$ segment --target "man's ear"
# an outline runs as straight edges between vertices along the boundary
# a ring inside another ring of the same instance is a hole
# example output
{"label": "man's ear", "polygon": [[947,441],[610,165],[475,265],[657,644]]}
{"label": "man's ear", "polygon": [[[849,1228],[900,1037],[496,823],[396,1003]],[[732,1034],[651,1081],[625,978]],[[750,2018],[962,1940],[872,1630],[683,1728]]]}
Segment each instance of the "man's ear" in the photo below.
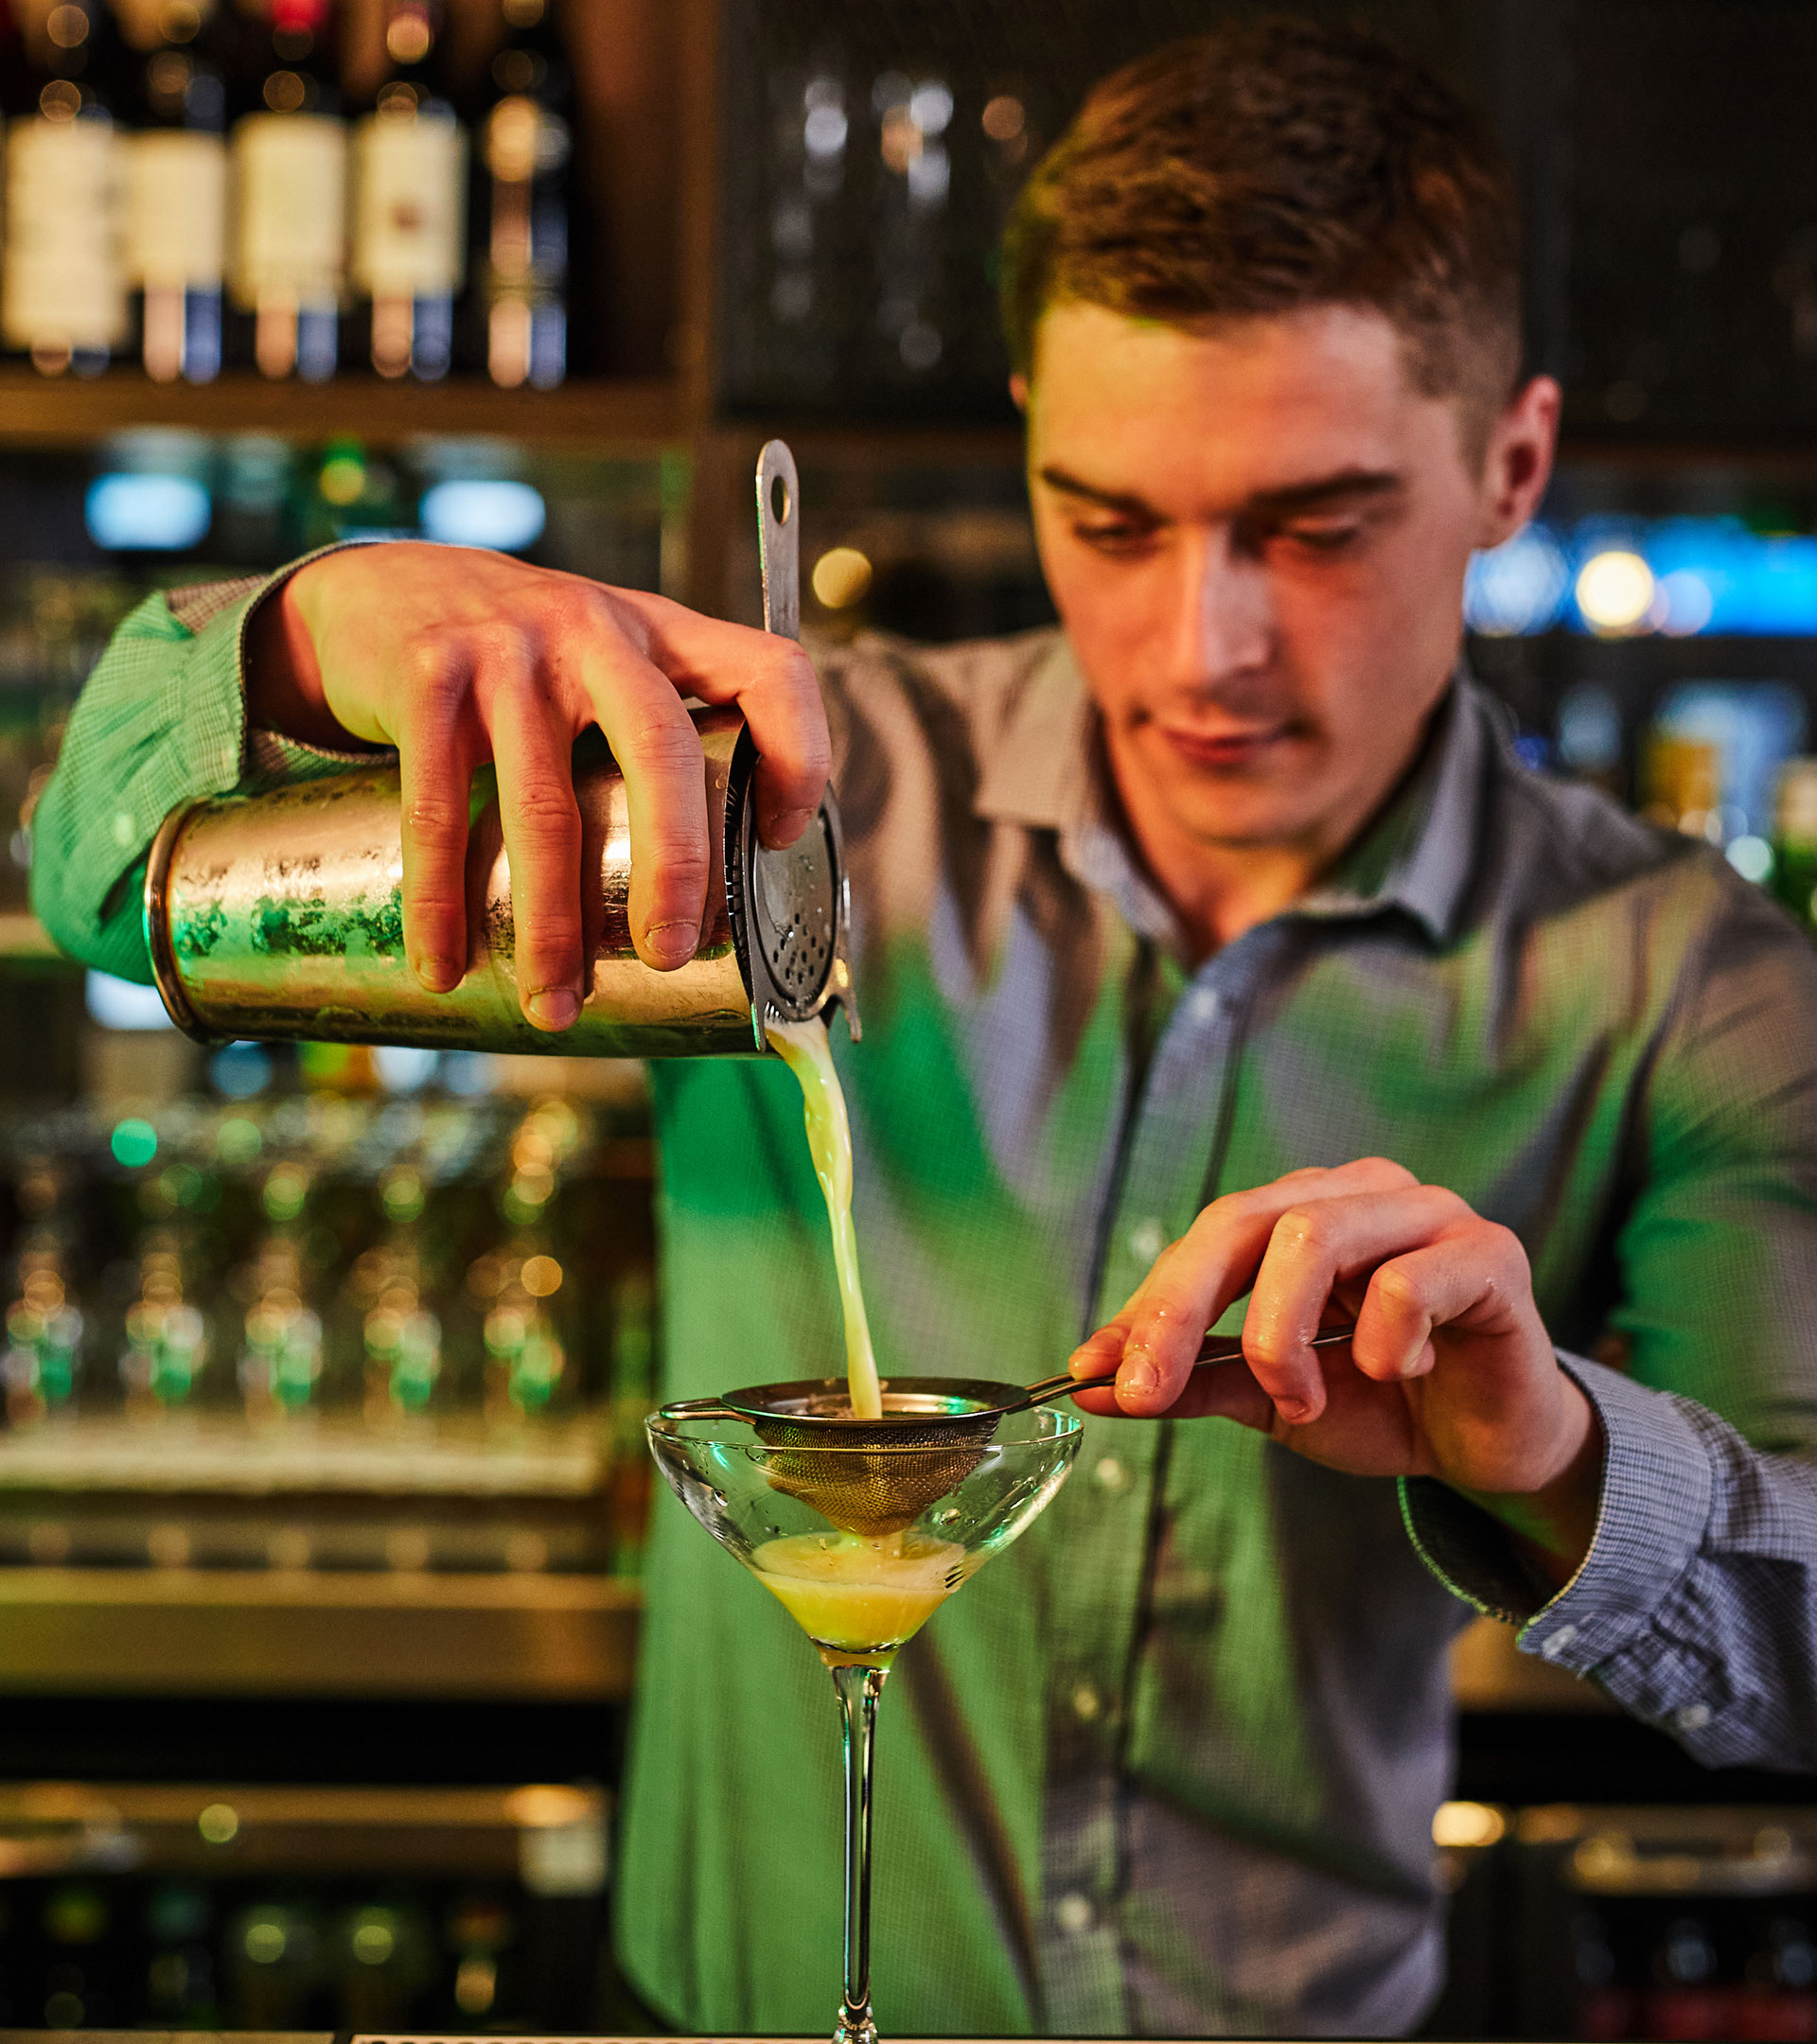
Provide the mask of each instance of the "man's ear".
{"label": "man's ear", "polygon": [[1530,379],[1514,395],[1491,426],[1484,459],[1477,547],[1487,549],[1499,544],[1518,531],[1536,515],[1551,476],[1562,395],[1556,379],[1543,376]]}
{"label": "man's ear", "polygon": [[1029,395],[1029,383],[1026,375],[1019,371],[1013,374],[1009,380],[1010,395],[1018,410],[1026,414]]}

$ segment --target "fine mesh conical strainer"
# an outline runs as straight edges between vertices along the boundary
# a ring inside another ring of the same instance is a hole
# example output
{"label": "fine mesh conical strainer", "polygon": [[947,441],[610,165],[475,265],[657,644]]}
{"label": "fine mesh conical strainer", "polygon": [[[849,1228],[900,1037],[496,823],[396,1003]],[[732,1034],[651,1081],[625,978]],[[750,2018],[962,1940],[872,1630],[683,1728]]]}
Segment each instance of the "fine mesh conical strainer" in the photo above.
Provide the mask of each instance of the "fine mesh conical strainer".
{"label": "fine mesh conical strainer", "polygon": [[[714,1398],[677,1401],[661,1409],[666,1418],[730,1418],[748,1422],[771,1454],[767,1470],[771,1485],[803,1500],[841,1529],[873,1538],[905,1529],[980,1465],[1003,1418],[1111,1380],[1108,1374],[1085,1381],[1062,1374],[1024,1387],[981,1380],[937,1377],[895,1377],[885,1381],[881,1419],[853,1418],[846,1380],[831,1378],[747,1386]],[[1208,1335],[1201,1348],[1197,1367],[1241,1360],[1241,1342]],[[1316,1349],[1349,1342],[1349,1326],[1322,1330],[1309,1344]]]}

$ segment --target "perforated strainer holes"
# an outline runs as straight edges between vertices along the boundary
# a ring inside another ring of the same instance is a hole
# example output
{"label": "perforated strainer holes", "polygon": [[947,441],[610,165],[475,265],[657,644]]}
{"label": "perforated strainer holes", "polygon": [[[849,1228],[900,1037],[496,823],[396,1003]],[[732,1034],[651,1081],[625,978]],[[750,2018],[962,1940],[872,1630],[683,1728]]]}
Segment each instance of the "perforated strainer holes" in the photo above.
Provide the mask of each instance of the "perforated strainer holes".
{"label": "perforated strainer holes", "polygon": [[796,1009],[803,1009],[818,996],[830,971],[836,931],[834,877],[824,830],[811,827],[795,845],[783,852],[758,850],[754,862],[756,921],[759,945],[776,988]]}

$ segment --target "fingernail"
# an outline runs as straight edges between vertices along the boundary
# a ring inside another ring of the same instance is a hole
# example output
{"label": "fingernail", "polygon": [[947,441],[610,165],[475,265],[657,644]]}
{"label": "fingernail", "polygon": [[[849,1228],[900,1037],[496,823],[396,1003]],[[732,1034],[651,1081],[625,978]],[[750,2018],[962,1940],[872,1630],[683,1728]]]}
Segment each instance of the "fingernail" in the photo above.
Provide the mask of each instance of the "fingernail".
{"label": "fingernail", "polygon": [[1287,1424],[1296,1425],[1305,1422],[1311,1416],[1311,1407],[1304,1401],[1294,1399],[1283,1399],[1276,1401],[1277,1410]]}
{"label": "fingernail", "polygon": [[765,843],[773,848],[786,846],[799,837],[816,812],[811,808],[803,807],[779,811],[764,824],[761,834]]}
{"label": "fingernail", "polygon": [[458,985],[462,975],[453,960],[442,957],[419,959],[415,969],[419,979],[430,991],[438,993],[450,991]]}
{"label": "fingernail", "polygon": [[1159,1380],[1155,1366],[1147,1361],[1137,1361],[1125,1366],[1120,1374],[1118,1389],[1144,1396],[1154,1392]]}
{"label": "fingernail", "polygon": [[573,1024],[578,1014],[580,1003],[576,995],[569,989],[548,989],[533,996],[527,1005],[527,1011],[532,1020],[540,1027],[553,1031],[565,1030]]}
{"label": "fingernail", "polygon": [[686,962],[696,952],[698,935],[697,927],[690,923],[676,921],[653,926],[647,934],[646,944],[658,964],[664,967],[677,967]]}

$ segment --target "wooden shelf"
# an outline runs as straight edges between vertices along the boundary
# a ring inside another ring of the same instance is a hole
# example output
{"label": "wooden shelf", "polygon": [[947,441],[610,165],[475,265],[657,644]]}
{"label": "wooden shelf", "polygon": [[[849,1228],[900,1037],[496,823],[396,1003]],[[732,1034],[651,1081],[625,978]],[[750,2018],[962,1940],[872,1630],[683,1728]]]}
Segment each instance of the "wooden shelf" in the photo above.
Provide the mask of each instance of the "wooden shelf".
{"label": "wooden shelf", "polygon": [[270,1696],[320,1694],[326,1687],[347,1695],[601,1701],[629,1694],[642,1597],[635,1582],[591,1576],[97,1569],[44,1567],[0,1570],[0,1695],[88,1693]]}
{"label": "wooden shelf", "polygon": [[77,447],[135,429],[178,429],[211,433],[260,433],[316,444],[343,434],[381,446],[423,436],[494,436],[589,452],[653,450],[684,435],[685,420],[680,387],[665,379],[574,381],[550,391],[506,391],[468,378],[437,383],[388,382],[356,373],[315,386],[233,374],[207,385],[155,384],[135,370],[121,368],[93,380],[42,378],[25,366],[0,366],[0,446]]}

